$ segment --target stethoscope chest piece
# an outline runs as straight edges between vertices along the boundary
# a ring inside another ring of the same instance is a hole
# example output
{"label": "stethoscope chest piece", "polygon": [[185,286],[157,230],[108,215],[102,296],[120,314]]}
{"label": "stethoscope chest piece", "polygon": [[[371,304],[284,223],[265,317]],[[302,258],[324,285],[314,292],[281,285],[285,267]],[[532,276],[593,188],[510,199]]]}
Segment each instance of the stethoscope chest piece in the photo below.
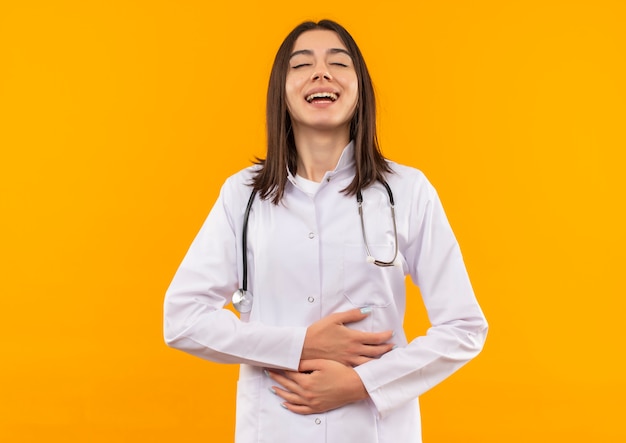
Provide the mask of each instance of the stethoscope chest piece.
{"label": "stethoscope chest piece", "polygon": [[243,313],[248,313],[251,311],[253,303],[253,297],[252,293],[243,289],[239,289],[235,291],[232,297],[232,302],[234,307],[238,312]]}

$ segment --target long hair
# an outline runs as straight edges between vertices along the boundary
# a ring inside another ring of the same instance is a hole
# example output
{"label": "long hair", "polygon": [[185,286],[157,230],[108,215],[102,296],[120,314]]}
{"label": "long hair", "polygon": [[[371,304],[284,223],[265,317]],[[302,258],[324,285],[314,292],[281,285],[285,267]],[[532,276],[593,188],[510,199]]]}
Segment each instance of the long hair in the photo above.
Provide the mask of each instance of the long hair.
{"label": "long hair", "polygon": [[354,151],[356,170],[354,180],[342,191],[348,195],[353,195],[359,190],[365,188],[375,181],[384,179],[384,174],[392,172],[380,150],[376,132],[376,109],[374,89],[365,61],[356,43],[347,30],[337,23],[330,20],[322,20],[317,23],[310,21],[302,23],[292,30],[282,43],[276,55],[271,72],[268,88],[266,110],[267,140],[266,159],[257,159],[257,164],[261,165],[251,184],[263,199],[270,199],[276,205],[282,200],[287,179],[287,168],[295,175],[297,167],[297,154],[291,122],[287,107],[285,86],[290,56],[297,39],[302,33],[312,30],[329,30],[336,33],[351,55],[358,81],[358,97],[356,109],[350,124],[350,137],[354,142]]}

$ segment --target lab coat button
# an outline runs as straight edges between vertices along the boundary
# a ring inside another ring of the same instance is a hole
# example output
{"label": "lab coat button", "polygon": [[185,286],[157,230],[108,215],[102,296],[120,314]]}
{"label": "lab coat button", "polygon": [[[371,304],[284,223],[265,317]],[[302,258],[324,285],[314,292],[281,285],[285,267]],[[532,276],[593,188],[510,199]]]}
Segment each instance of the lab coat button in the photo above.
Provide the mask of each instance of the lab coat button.
{"label": "lab coat button", "polygon": [[315,422],[317,425],[321,424],[321,420],[320,418],[316,418],[315,421]]}
{"label": "lab coat button", "polygon": [[315,234],[314,232],[310,232],[308,235],[309,239],[311,239],[315,238]]}
{"label": "lab coat button", "polygon": [[315,300],[315,298],[311,296],[309,296],[307,300],[311,303],[313,303]]}

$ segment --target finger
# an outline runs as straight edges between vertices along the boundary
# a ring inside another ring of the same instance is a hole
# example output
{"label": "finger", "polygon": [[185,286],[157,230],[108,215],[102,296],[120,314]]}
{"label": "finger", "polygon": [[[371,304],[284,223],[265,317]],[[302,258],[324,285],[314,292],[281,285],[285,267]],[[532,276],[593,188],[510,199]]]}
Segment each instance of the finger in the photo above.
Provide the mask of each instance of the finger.
{"label": "finger", "polygon": [[364,319],[371,314],[371,307],[365,307],[358,309],[360,308],[353,309],[346,311],[333,314],[334,320],[339,324],[352,323],[360,321]]}
{"label": "finger", "polygon": [[271,390],[275,395],[285,401],[285,403],[288,403],[292,405],[304,405],[305,403],[304,399],[300,396],[292,392],[286,390],[279,387],[272,387]]}
{"label": "finger", "polygon": [[359,355],[372,358],[378,358],[385,354],[393,349],[395,345],[391,343],[387,343],[380,345],[363,345],[360,349]]}
{"label": "finger", "polygon": [[352,358],[351,358],[349,362],[348,363],[352,368],[359,366],[372,360],[374,360],[374,358],[367,357],[363,356],[356,356]]}
{"label": "finger", "polygon": [[312,359],[308,360],[301,360],[299,366],[298,370],[302,373],[308,373],[319,370],[323,367],[324,363],[324,361],[323,360],[315,359]]}
{"label": "finger", "polygon": [[283,407],[294,413],[302,415],[307,415],[311,414],[316,413],[311,407],[302,405],[292,404],[288,402],[286,402],[281,404]]}
{"label": "finger", "polygon": [[372,360],[378,359],[388,352],[395,348],[395,345],[391,345],[377,346],[364,346],[360,354],[350,357],[347,362],[349,366],[354,367],[361,365],[368,362]]}
{"label": "finger", "polygon": [[391,331],[375,332],[361,332],[359,336],[359,342],[365,345],[380,345],[385,344],[394,336],[394,332],[390,330]]}
{"label": "finger", "polygon": [[284,390],[298,394],[300,393],[301,389],[298,384],[298,383],[291,379],[289,375],[283,375],[275,372],[269,371],[268,373],[271,379],[275,382],[281,386],[275,386],[272,388],[281,388]]}

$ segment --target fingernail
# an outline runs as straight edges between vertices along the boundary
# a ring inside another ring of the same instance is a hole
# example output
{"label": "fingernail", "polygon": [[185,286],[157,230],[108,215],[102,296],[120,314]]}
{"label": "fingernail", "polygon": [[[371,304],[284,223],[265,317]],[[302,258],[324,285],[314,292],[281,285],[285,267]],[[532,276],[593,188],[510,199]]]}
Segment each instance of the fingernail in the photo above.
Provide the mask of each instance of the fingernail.
{"label": "fingernail", "polygon": [[394,337],[396,333],[394,332],[396,331],[392,331],[392,333],[391,337]]}
{"label": "fingernail", "polygon": [[369,307],[364,307],[360,309],[360,312],[363,314],[368,314],[372,312],[372,308],[368,306]]}
{"label": "fingernail", "polygon": [[270,375],[268,370],[264,369],[263,371],[266,376],[269,377]]}
{"label": "fingernail", "polygon": [[271,387],[268,388],[271,393],[276,395],[276,391]]}
{"label": "fingernail", "polygon": [[399,347],[397,346],[399,345],[394,345],[391,350],[393,350]]}
{"label": "fingernail", "polygon": [[284,409],[288,409],[285,403],[280,403],[280,404]]}

